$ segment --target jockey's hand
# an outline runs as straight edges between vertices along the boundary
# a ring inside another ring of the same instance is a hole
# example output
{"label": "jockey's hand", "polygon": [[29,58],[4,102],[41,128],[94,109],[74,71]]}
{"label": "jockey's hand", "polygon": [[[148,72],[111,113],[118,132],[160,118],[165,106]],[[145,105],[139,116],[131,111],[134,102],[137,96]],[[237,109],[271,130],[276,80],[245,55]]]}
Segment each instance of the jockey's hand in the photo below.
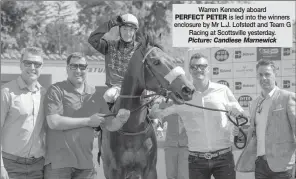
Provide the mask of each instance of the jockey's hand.
{"label": "jockey's hand", "polygon": [[117,116],[116,114],[116,119],[122,123],[122,124],[126,123],[130,116],[130,111],[125,109],[119,109]]}
{"label": "jockey's hand", "polygon": [[116,16],[111,19],[112,25],[112,27],[117,26],[118,26],[122,23],[122,19],[121,16]]}
{"label": "jockey's hand", "polygon": [[100,116],[102,114],[95,113],[97,114],[93,114],[89,119],[87,122],[87,125],[90,127],[97,127],[101,125],[101,124],[105,122],[105,118]]}
{"label": "jockey's hand", "polygon": [[119,24],[121,24],[123,21],[121,16],[120,15],[116,17],[116,22]]}

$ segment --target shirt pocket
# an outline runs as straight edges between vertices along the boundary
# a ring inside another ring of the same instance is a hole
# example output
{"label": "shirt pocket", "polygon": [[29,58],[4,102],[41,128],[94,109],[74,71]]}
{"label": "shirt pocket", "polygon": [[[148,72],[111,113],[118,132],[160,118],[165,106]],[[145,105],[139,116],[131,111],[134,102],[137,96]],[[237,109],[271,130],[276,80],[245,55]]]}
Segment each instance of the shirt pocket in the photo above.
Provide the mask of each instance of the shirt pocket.
{"label": "shirt pocket", "polygon": [[12,100],[11,109],[11,114],[19,116],[27,116],[32,114],[33,110],[33,101],[31,97],[27,95],[19,95],[21,96],[17,96]]}
{"label": "shirt pocket", "polygon": [[277,118],[282,118],[280,117],[284,116],[285,112],[284,114],[285,111],[284,108],[275,108],[277,109],[273,109],[272,112],[272,116],[276,117]]}

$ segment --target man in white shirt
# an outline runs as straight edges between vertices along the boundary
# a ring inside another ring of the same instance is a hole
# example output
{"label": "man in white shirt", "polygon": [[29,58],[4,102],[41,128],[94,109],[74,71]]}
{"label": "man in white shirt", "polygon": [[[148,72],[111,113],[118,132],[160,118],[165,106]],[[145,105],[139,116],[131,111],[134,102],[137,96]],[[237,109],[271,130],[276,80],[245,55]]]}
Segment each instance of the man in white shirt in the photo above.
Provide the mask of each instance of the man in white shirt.
{"label": "man in white shirt", "polygon": [[[153,106],[151,113],[152,113],[161,118],[172,113],[178,113],[182,119],[188,136],[188,143],[189,155],[188,159],[189,165],[189,179],[210,179],[212,175],[217,179],[235,179],[236,175],[234,168],[235,165],[231,146],[233,137],[232,133],[233,129],[233,124],[228,119],[225,113],[201,109],[184,105],[177,105],[167,104],[167,108],[163,110],[158,108],[166,108],[161,103],[158,107]],[[203,56],[199,54],[194,54],[191,58],[189,64],[189,71],[193,81],[196,91],[190,103],[201,106],[217,109],[228,110],[231,115],[236,117],[243,114],[243,110],[228,87],[217,83],[211,82],[209,79],[209,69],[208,60]]]}
{"label": "man in white shirt", "polygon": [[44,156],[45,152],[45,133],[44,124],[43,101],[46,90],[39,84],[38,79],[42,71],[43,61],[43,50],[36,47],[28,47],[23,50],[20,62],[21,73],[18,78],[3,85],[1,89],[1,130],[0,134],[1,140],[1,163],[0,179],[24,179],[28,178],[43,179]]}

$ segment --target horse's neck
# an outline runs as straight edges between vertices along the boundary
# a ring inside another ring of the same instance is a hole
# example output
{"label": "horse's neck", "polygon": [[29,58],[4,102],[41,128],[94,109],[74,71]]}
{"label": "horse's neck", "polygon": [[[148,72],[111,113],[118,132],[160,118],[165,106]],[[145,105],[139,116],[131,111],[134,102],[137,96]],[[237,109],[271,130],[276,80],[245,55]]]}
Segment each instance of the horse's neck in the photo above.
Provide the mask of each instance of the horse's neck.
{"label": "horse's neck", "polygon": [[135,107],[141,104],[141,102],[140,98],[136,97],[138,98],[132,97],[135,96],[140,96],[141,94],[141,93],[133,91],[133,89],[128,90],[122,89],[121,95],[125,96],[121,98],[118,99],[120,99],[120,103],[119,103],[120,108],[123,108],[131,110]]}
{"label": "horse's neck", "polygon": [[[132,96],[141,96],[142,93],[144,89],[140,89],[137,84],[133,84],[133,81],[124,81],[121,91],[121,95],[127,96],[131,96],[131,98],[127,97],[125,97],[119,98],[119,106],[116,108],[119,109],[123,108],[131,111],[130,117],[126,123],[123,127],[123,131],[136,132],[143,127],[140,126],[144,127],[145,123],[144,123],[146,118],[147,112],[147,107],[145,106],[140,109],[136,110],[138,111],[132,111],[138,108],[143,104],[142,100],[138,97],[136,98],[132,98]],[[127,82],[129,83],[124,83]]]}

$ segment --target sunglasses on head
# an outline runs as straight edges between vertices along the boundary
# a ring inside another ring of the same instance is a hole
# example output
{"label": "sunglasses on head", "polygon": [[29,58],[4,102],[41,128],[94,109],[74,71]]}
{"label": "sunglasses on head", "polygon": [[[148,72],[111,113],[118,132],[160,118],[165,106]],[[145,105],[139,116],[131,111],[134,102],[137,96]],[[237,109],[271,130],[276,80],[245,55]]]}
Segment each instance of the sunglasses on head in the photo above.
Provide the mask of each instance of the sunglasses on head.
{"label": "sunglasses on head", "polygon": [[23,60],[22,63],[23,63],[25,67],[31,67],[32,65],[33,64],[35,68],[40,68],[41,67],[43,63],[34,61]]}
{"label": "sunglasses on head", "polygon": [[193,64],[195,65],[190,65],[190,69],[194,70],[195,71],[199,70],[198,69],[204,70],[209,66],[206,64]]}
{"label": "sunglasses on head", "polygon": [[86,70],[86,69],[88,65],[86,64],[69,64],[69,68],[72,70],[77,70],[79,68],[81,70]]}

